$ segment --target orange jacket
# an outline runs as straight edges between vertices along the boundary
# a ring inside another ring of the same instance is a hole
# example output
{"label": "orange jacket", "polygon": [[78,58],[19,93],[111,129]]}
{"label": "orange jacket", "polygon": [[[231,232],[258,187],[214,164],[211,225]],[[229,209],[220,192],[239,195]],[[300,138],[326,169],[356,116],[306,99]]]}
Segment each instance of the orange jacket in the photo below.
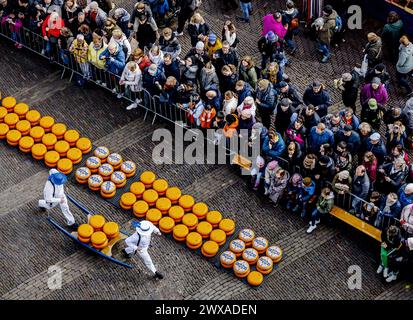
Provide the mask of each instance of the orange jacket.
{"label": "orange jacket", "polygon": [[239,123],[238,117],[235,114],[236,121],[230,125],[226,124],[223,130],[223,133],[226,138],[231,138],[235,135],[237,135],[237,130]]}
{"label": "orange jacket", "polygon": [[212,122],[216,115],[216,111],[215,108],[212,108],[211,112],[207,112],[205,109],[200,116],[201,128],[211,128]]}

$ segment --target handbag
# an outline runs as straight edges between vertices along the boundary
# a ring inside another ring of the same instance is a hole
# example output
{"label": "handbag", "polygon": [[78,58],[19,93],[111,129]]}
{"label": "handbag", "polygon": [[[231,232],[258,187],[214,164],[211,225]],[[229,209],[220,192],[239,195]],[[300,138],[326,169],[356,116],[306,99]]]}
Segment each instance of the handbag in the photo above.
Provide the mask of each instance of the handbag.
{"label": "handbag", "polygon": [[360,74],[362,77],[366,77],[365,76],[368,70],[368,61],[367,54],[365,54],[363,59],[360,70]]}

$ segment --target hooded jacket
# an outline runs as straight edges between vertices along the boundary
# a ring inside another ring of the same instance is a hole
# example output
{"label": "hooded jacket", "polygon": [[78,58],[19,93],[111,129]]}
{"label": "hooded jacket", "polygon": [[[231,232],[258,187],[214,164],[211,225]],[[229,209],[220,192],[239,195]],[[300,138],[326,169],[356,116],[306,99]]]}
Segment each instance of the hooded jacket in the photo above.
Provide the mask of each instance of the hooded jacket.
{"label": "hooded jacket", "polygon": [[380,84],[377,90],[373,90],[371,83],[369,83],[364,86],[363,87],[360,94],[360,101],[361,105],[368,103],[369,99],[373,98],[376,99],[377,103],[384,106],[388,101],[389,99],[387,90],[383,84]]}
{"label": "hooded jacket", "polygon": [[367,56],[369,67],[373,68],[375,66],[382,61],[382,55],[383,57],[382,48],[382,42],[381,38],[378,38],[374,41],[368,42],[365,48],[365,53]]}
{"label": "hooded jacket", "polygon": [[266,154],[266,155],[274,160],[282,155],[286,147],[282,137],[277,131],[276,133],[278,137],[278,141],[276,143],[272,143],[272,147],[270,149],[270,137],[268,136],[265,138],[262,149],[262,152]]}
{"label": "hooded jacket", "polygon": [[410,42],[407,46],[401,45],[400,44],[399,51],[399,57],[398,61],[396,65],[396,68],[399,73],[405,74],[410,73],[413,69],[413,43]]}
{"label": "hooded jacket", "polygon": [[[58,203],[60,202],[62,197],[65,197],[64,189],[64,185],[55,185],[49,180],[47,180],[43,191],[44,199],[45,201],[53,204]],[[59,172],[55,169],[51,169],[49,172],[49,176]]]}
{"label": "hooded jacket", "polygon": [[200,84],[201,90],[205,92],[211,89],[219,90],[219,80],[215,71],[215,69],[213,65],[210,67],[213,69],[208,69],[208,70],[204,68],[201,70],[200,77]]}
{"label": "hooded jacket", "polygon": [[323,27],[318,31],[318,37],[321,42],[325,44],[330,45],[331,39],[334,33],[334,28],[336,27],[336,23],[337,13],[334,9],[333,11],[330,15],[326,16],[323,17],[324,23]]}
{"label": "hooded jacket", "polygon": [[329,214],[332,209],[334,205],[334,193],[332,192],[331,191],[325,199],[323,196],[320,196],[317,202],[316,206],[318,211],[322,214]]}

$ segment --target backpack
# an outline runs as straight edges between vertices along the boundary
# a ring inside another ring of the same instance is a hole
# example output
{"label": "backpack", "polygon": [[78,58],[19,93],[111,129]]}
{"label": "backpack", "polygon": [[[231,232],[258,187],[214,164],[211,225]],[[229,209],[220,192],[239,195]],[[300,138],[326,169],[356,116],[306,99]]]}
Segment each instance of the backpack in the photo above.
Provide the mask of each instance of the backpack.
{"label": "backpack", "polygon": [[338,33],[342,31],[343,26],[343,22],[341,17],[337,15],[336,19],[335,20],[335,26],[333,30],[334,33]]}

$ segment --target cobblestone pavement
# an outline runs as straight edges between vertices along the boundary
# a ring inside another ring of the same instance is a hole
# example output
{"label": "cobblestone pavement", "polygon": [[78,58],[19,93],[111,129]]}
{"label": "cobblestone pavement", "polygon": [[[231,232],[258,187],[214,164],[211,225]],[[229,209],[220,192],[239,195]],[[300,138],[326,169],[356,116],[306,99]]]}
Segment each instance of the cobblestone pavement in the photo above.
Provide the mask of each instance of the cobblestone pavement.
{"label": "cobblestone pavement", "polygon": [[[140,168],[153,170],[201,201],[235,219],[240,227],[250,227],[284,249],[286,257],[258,290],[252,288],[171,240],[154,236],[151,252],[154,262],[167,277],[161,281],[155,282],[139,260],[133,261],[135,268],[131,270],[115,265],[90,254],[67,239],[50,225],[36,207],[48,169],[2,142],[0,146],[0,230],[2,245],[0,252],[0,296],[4,299],[218,299],[413,299],[412,291],[405,288],[404,282],[388,286],[375,275],[379,244],[337,221],[319,228],[311,235],[306,234],[306,222],[279,209],[275,209],[250,191],[235,169],[228,166],[208,165],[156,165],[152,162],[151,150],[155,144],[151,139],[152,130],[165,126],[161,124],[150,125],[151,119],[144,121],[138,111],[125,112],[126,104],[102,89],[91,86],[82,90],[68,82],[67,78],[61,79],[58,69],[28,52],[17,50],[0,39],[0,89],[3,95],[12,95],[80,131],[99,145],[103,144],[137,162]],[[286,72],[302,90],[316,76],[327,84],[335,101],[339,103],[339,95],[332,87],[332,79],[349,70],[362,58],[359,49],[364,42],[360,40],[370,29],[365,29],[347,34],[347,42],[341,50],[336,50],[331,63],[323,65],[317,62],[313,43],[303,37],[299,40],[300,48]],[[126,226],[133,217],[69,182],[68,192],[91,209]],[[257,59],[256,42],[260,32],[260,18],[279,2],[269,0],[270,6],[264,10],[264,1],[256,1],[255,11],[250,25],[240,25],[238,34],[241,40],[240,54],[252,53]],[[221,1],[205,0],[201,10],[214,31],[219,35],[225,18],[221,8]],[[63,286],[61,290],[49,290],[47,286],[49,266],[60,266],[63,271]],[[362,268],[362,290],[348,290],[349,266],[357,265]],[[392,103],[402,103],[405,99],[391,88]],[[182,40],[185,52],[190,46],[186,35]],[[82,213],[73,207],[76,219],[82,219]],[[50,214],[62,221],[59,212],[54,209]],[[131,2],[126,2],[118,5],[130,8]],[[231,19],[241,12],[229,12]]]}

